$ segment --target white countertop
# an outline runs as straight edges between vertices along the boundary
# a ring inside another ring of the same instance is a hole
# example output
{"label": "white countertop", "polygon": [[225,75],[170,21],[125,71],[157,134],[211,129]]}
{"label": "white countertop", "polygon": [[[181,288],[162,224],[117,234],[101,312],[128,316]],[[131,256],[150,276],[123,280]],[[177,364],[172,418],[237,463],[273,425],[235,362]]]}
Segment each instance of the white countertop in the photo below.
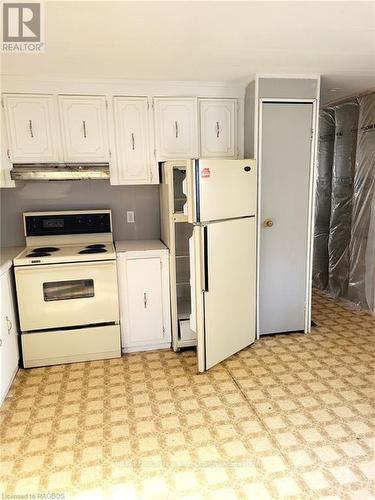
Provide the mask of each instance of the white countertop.
{"label": "white countertop", "polygon": [[118,253],[133,251],[141,251],[168,250],[166,246],[159,240],[127,240],[123,241],[115,241],[115,246],[117,254]]}
{"label": "white countertop", "polygon": [[25,247],[1,247],[0,250],[0,274],[2,275],[3,273],[11,268],[13,264],[13,258],[19,254],[24,248]]}

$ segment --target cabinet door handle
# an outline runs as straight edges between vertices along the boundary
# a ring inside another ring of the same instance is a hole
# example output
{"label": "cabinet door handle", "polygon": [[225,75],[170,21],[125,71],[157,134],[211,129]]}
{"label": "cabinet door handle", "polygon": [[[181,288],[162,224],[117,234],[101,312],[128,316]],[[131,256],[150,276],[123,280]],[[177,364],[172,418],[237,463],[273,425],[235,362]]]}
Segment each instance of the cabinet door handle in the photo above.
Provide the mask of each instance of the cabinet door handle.
{"label": "cabinet door handle", "polygon": [[13,327],[13,325],[11,321],[11,319],[10,321],[7,315],[6,317],[7,327],[8,333],[9,335]]}
{"label": "cabinet door handle", "polygon": [[220,134],[220,128],[218,120],[216,123],[216,137],[219,138]]}
{"label": "cabinet door handle", "polygon": [[86,123],[84,119],[82,123],[83,127],[83,135],[86,140],[87,136]]}
{"label": "cabinet door handle", "polygon": [[148,294],[144,293],[144,308],[147,308],[147,295]]}
{"label": "cabinet door handle", "polygon": [[132,149],[135,150],[135,142],[134,133],[131,133],[132,145]]}
{"label": "cabinet door handle", "polygon": [[29,122],[29,126],[30,136],[32,138],[34,138],[33,128],[32,124],[32,120],[30,118]]}
{"label": "cabinet door handle", "polygon": [[178,122],[176,120],[175,122],[175,137],[178,138],[179,134]]}

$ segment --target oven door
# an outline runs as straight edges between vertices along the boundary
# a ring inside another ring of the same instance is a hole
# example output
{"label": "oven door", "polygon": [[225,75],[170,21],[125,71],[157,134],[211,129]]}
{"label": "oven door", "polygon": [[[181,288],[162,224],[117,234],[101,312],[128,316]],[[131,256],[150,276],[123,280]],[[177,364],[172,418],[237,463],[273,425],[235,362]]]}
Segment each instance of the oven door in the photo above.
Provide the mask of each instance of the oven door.
{"label": "oven door", "polygon": [[96,262],[16,267],[15,274],[21,331],[41,330],[102,323],[117,322],[119,318],[116,265],[115,261]]}

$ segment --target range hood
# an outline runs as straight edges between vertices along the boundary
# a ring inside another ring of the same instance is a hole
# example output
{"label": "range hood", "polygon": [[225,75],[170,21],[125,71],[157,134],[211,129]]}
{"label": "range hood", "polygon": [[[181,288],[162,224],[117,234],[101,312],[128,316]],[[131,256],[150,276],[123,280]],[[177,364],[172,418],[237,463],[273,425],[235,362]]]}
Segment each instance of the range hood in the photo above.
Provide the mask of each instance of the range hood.
{"label": "range hood", "polygon": [[11,179],[27,181],[31,180],[46,181],[69,180],[102,179],[109,179],[109,164],[107,163],[50,163],[36,163],[32,164],[14,164],[10,174]]}

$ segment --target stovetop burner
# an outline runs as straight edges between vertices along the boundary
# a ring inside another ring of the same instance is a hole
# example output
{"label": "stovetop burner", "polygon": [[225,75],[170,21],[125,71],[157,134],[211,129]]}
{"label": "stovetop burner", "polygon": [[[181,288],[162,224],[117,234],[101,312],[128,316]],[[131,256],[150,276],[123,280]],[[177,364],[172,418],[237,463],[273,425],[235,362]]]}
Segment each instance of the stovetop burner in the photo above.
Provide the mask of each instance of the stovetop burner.
{"label": "stovetop burner", "polygon": [[39,253],[40,252],[55,252],[59,250],[61,250],[57,247],[51,247],[53,246],[47,247],[48,246],[44,247],[38,247],[33,249],[32,251],[35,252]]}
{"label": "stovetop burner", "polygon": [[39,257],[50,256],[51,254],[52,253],[37,251],[39,252],[34,251],[26,255],[26,257]]}
{"label": "stovetop burner", "polygon": [[84,248],[89,248],[87,249],[94,248],[105,248],[106,245],[104,244],[91,244],[89,245],[88,245]]}
{"label": "stovetop burner", "polygon": [[108,251],[104,248],[100,247],[89,247],[91,248],[86,248],[80,251],[79,250],[79,254],[89,254],[100,253],[104,253]]}

